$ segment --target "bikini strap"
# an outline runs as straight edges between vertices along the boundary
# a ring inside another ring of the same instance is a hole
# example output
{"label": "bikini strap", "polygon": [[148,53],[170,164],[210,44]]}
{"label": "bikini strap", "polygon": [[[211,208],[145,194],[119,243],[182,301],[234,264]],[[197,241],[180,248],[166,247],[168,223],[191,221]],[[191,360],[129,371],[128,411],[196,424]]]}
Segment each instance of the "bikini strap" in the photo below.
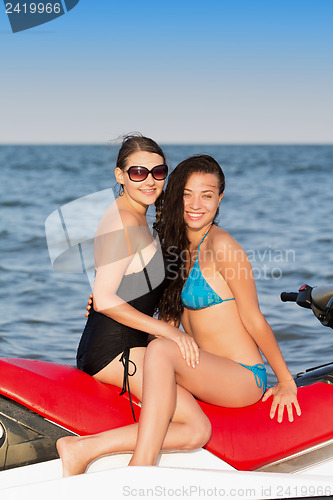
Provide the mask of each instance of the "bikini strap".
{"label": "bikini strap", "polygon": [[212,227],[210,227],[201,240],[198,246],[197,251],[196,257],[196,261],[197,263],[198,259],[200,247],[202,243],[207,235],[211,228]]}
{"label": "bikini strap", "polygon": [[209,227],[209,229],[205,234],[201,240],[198,246],[197,251],[197,258],[199,253],[200,247],[201,245],[208,233],[209,233],[210,229]]}
{"label": "bikini strap", "polygon": [[207,231],[201,240],[198,246],[198,250],[199,249],[202,243],[207,235],[209,231]]}

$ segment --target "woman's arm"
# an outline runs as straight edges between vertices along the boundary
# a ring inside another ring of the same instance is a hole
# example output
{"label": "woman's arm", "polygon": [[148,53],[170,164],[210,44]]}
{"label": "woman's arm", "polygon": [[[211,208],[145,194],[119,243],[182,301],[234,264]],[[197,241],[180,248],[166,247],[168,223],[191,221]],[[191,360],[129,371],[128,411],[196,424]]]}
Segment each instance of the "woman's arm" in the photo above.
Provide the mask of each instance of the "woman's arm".
{"label": "woman's arm", "polygon": [[94,290],[94,309],[98,312],[110,317],[116,321],[127,326],[147,333],[155,336],[167,338],[176,342],[186,363],[194,368],[199,362],[199,350],[197,345],[194,340],[188,335],[172,325],[142,313],[124,301],[115,294],[114,285],[110,286],[106,284],[112,282],[119,273],[122,267],[118,264],[117,268],[111,266],[101,272],[97,272]]}
{"label": "woman's arm", "polygon": [[272,395],[274,396],[270,414],[271,418],[273,418],[278,408],[278,422],[282,421],[284,408],[286,406],[289,420],[293,421],[293,414],[292,405],[294,405],[298,415],[300,415],[300,410],[297,398],[297,388],[292,376],[285,362],[275,337],[271,328],[260,311],[252,267],[246,254],[242,248],[231,236],[226,233],[223,237],[219,235],[220,248],[223,247],[224,260],[220,269],[221,274],[223,275],[234,295],[241,320],[246,329],[258,346],[269,363],[277,378],[278,382],[277,386],[268,390],[263,397],[263,402]]}
{"label": "woman's arm", "polygon": [[[117,291],[124,275],[129,267],[136,253],[137,248],[141,245],[136,245],[129,236],[128,226],[125,226],[123,237],[118,234],[114,237],[111,232],[107,233],[104,231],[103,235],[95,244],[95,261],[97,269],[93,292],[94,302],[94,309],[98,312],[110,317],[116,321],[127,326],[147,333],[156,336],[168,338],[176,342],[180,350],[183,357],[189,366],[196,366],[199,358],[199,350],[194,340],[176,327],[140,312],[117,295]],[[139,224],[131,214],[126,219],[130,218],[131,229]],[[143,289],[142,294],[147,293]]]}

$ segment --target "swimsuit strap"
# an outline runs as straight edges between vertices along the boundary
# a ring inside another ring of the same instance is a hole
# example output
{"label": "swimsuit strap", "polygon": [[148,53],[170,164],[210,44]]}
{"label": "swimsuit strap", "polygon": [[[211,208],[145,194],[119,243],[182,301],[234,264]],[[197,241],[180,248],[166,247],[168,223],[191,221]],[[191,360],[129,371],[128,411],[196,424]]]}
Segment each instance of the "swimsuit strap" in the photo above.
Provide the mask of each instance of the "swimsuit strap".
{"label": "swimsuit strap", "polygon": [[[149,291],[150,292],[154,291],[153,290],[153,287],[152,287],[146,267],[146,266],[143,259],[142,253],[140,250],[139,254],[142,266],[143,266],[143,271],[148,285]],[[155,252],[153,256],[152,259],[155,255]]]}
{"label": "swimsuit strap", "polygon": [[208,230],[203,237],[200,242],[198,246],[198,252],[199,250],[201,245],[207,235],[209,231],[210,230]]}
{"label": "swimsuit strap", "polygon": [[[132,376],[136,373],[137,369],[137,368],[135,364],[132,360],[129,359],[130,349],[129,347],[126,347],[122,354],[121,358],[119,360],[123,365],[124,369],[123,386],[121,391],[119,395],[123,395],[124,393],[128,392],[132,413],[134,421],[136,421],[130,390],[129,380],[128,376]],[[131,373],[129,373],[129,362],[130,364],[131,362],[134,367],[134,371]]]}
{"label": "swimsuit strap", "polygon": [[[263,387],[263,392],[265,392],[267,387],[266,369],[264,364],[260,363],[251,366],[241,363],[237,363],[244,367],[250,370],[254,375],[256,383],[259,388]],[[228,299],[231,300],[233,299]]]}
{"label": "swimsuit strap", "polygon": [[198,255],[199,253],[200,247],[205,238],[209,232],[211,228],[211,226],[208,231],[205,233],[198,246],[197,251],[197,257],[198,259]]}

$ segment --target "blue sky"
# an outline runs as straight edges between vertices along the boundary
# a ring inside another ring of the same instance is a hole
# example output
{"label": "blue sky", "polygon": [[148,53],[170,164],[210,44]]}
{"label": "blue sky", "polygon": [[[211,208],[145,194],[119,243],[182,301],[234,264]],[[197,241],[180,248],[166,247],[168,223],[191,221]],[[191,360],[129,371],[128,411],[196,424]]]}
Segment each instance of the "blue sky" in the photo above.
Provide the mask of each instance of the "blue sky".
{"label": "blue sky", "polygon": [[0,34],[1,52],[0,143],[104,143],[126,132],[137,130],[164,143],[331,143],[333,124],[333,33],[333,2],[329,0],[319,2],[284,0],[277,2],[257,1],[191,0],[145,1],[81,0],[77,6],[62,17],[36,28],[13,34],[2,3],[0,7]]}

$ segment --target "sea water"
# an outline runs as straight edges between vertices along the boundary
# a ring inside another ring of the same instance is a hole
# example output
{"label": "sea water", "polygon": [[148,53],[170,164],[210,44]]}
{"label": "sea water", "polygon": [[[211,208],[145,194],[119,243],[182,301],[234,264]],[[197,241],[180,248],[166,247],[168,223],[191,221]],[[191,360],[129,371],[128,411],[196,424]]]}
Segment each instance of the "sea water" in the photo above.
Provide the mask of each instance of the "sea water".
{"label": "sea water", "polygon": [[[220,209],[219,222],[245,249],[252,263],[261,310],[272,327],[291,372],[295,374],[307,368],[333,360],[333,331],[320,325],[310,310],[302,309],[293,303],[281,303],[280,296],[281,291],[296,291],[304,282],[312,286],[333,284],[332,219],[333,199],[332,146],[316,145],[250,145],[241,146],[186,145],[164,146],[170,168],[192,154],[205,153],[213,155],[222,166],[226,176],[226,188]],[[0,230],[0,293],[1,297],[0,332],[0,356],[31,358],[74,365],[76,350],[85,322],[85,308],[91,288],[85,273],[72,274],[56,271],[52,267],[45,235],[45,220],[54,212],[80,198],[115,186],[114,170],[117,148],[113,146],[14,146],[0,146],[0,205],[1,209]],[[89,220],[82,221],[82,227],[89,228]],[[274,382],[274,376],[269,372],[269,380]]]}

